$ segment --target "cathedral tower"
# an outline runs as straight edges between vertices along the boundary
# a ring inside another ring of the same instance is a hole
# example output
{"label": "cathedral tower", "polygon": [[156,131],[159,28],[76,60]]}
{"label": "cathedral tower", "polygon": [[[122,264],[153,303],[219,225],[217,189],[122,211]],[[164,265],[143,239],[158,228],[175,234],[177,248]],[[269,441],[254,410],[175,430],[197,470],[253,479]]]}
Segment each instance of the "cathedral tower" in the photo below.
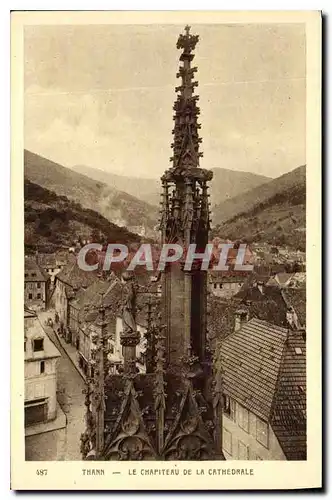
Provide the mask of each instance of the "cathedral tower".
{"label": "cathedral tower", "polygon": [[[182,50],[180,67],[176,77],[181,78],[181,84],[175,89],[178,95],[173,108],[175,112],[174,117],[172,167],[167,170],[162,178],[163,191],[162,196],[161,223],[162,243],[179,244],[184,250],[184,256],[190,245],[196,244],[196,253],[204,252],[208,241],[209,221],[208,183],[212,178],[212,172],[199,168],[199,160],[202,154],[199,150],[201,140],[198,133],[200,126],[197,120],[200,111],[197,105],[198,97],[193,91],[198,84],[193,78],[198,68],[190,66],[194,57],[193,51],[198,41],[198,36],[190,34],[188,25],[178,39],[177,48]],[[166,328],[166,350],[167,360],[170,365],[181,365],[182,357],[195,356],[203,364],[206,357],[206,328],[207,272],[201,269],[202,261],[197,259],[190,270],[184,270],[184,257],[182,263],[169,263],[163,274],[163,311]]]}
{"label": "cathedral tower", "polygon": [[[148,300],[148,322],[146,336],[146,373],[136,373],[136,348],[139,338],[136,321],[137,299],[140,292],[133,275],[126,273],[122,276],[122,332],[121,336],[125,365],[123,374],[110,374],[107,368],[107,346],[102,328],[97,336],[96,363],[93,379],[86,394],[87,418],[87,427],[81,438],[82,457],[86,460],[224,460],[222,449],[222,422],[223,404],[222,383],[220,374],[212,372],[206,344],[206,304],[207,296],[206,271],[201,271],[201,260],[187,272],[183,261],[165,268],[163,274],[162,311],[152,313],[151,304]],[[186,249],[193,244],[197,245],[196,252],[204,251],[208,241],[209,219],[207,184],[212,178],[212,173],[199,167],[200,155],[197,117],[199,113],[197,105],[198,97],[192,94],[197,83],[192,80],[196,69],[191,67],[193,52],[199,37],[191,35],[187,26],[184,33],[178,38],[177,47],[182,50],[180,58],[181,64],[178,74],[183,83],[177,88],[178,96],[174,106],[175,117],[172,167],[162,176],[163,194],[161,221],[162,243],[176,243]]]}

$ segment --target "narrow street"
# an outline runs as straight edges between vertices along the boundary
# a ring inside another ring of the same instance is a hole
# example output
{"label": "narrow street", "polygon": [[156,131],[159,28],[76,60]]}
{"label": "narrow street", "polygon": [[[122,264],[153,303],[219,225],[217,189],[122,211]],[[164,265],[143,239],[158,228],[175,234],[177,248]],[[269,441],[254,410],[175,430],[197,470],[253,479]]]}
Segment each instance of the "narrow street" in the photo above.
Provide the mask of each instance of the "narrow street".
{"label": "narrow street", "polygon": [[67,417],[67,428],[60,430],[37,435],[26,438],[26,460],[81,460],[80,449],[80,435],[85,429],[85,423],[84,418],[85,414],[84,397],[83,391],[85,387],[84,381],[76,369],[63,348],[60,344],[52,328],[45,326],[45,321],[47,317],[54,317],[50,310],[39,314],[40,321],[44,329],[59,351],[62,357],[58,359],[57,372],[57,387],[58,401]]}

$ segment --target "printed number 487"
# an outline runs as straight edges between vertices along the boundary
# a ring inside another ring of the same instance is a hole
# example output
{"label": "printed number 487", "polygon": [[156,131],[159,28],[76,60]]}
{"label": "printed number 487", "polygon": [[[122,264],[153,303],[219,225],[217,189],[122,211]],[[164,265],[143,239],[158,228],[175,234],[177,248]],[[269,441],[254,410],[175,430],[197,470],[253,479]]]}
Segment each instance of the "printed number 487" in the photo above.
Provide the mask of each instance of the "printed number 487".
{"label": "printed number 487", "polygon": [[36,474],[40,476],[46,476],[48,471],[47,469],[37,469]]}

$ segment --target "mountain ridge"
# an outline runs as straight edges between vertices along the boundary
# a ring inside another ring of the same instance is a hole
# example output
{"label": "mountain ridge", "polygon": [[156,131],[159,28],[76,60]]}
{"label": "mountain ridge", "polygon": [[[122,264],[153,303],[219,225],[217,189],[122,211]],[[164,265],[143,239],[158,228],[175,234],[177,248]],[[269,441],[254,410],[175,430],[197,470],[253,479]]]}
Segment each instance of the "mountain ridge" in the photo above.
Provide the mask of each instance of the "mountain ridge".
{"label": "mountain ridge", "polygon": [[[145,199],[149,204],[158,205],[160,201],[161,189],[160,179],[154,178],[145,178],[128,176],[104,171],[97,168],[84,165],[75,165],[71,169],[99,182],[102,180],[113,188],[124,191],[140,199]],[[244,171],[235,171],[230,169],[220,168],[212,168],[214,178],[210,184],[211,206],[213,207],[215,204],[260,185],[270,180],[268,177]]]}
{"label": "mountain ridge", "polygon": [[305,184],[306,178],[306,166],[302,165],[289,172],[256,187],[221,203],[214,207],[213,210],[214,224],[220,224],[225,222],[238,214],[247,212],[256,205],[263,202],[271,197],[275,194],[293,186]]}
{"label": "mountain ridge", "polygon": [[65,196],[71,201],[80,203],[82,207],[98,211],[102,215],[112,222],[119,226],[124,226],[133,232],[139,232],[138,228],[144,228],[148,237],[153,235],[157,217],[157,208],[147,203],[143,200],[138,199],[125,192],[119,191],[102,182],[97,182],[90,178],[82,174],[76,172],[46,158],[24,149],[24,176],[32,182],[46,189],[53,191],[60,196]]}
{"label": "mountain ridge", "polygon": [[61,196],[26,179],[24,183],[24,211],[25,233],[25,245],[27,253],[37,250],[46,253],[53,252],[60,248],[72,246],[74,239],[90,239],[90,241],[99,242],[103,241],[126,244],[141,241],[140,236],[114,224],[96,211],[84,208],[78,203],[71,201],[66,196]]}
{"label": "mountain ridge", "polygon": [[304,251],[306,244],[306,166],[301,166],[260,187],[219,205],[220,221],[213,230],[213,234],[231,240],[240,240],[248,243],[261,241],[275,245],[286,246]]}

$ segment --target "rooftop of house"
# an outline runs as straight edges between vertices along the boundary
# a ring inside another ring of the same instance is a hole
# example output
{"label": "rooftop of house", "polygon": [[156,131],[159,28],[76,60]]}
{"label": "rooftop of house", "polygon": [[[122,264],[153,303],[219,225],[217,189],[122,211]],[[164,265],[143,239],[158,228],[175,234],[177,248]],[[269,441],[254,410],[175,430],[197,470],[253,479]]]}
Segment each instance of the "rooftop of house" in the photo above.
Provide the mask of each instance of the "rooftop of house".
{"label": "rooftop of house", "polygon": [[289,330],[253,317],[238,330],[221,341],[218,353],[218,364],[222,367],[225,392],[246,408],[265,421],[270,423],[275,434],[288,460],[300,460],[306,458],[306,346],[301,332]]}
{"label": "rooftop of house", "polygon": [[282,272],[270,277],[269,281],[267,282],[267,286],[279,286],[283,288],[298,288],[305,287],[306,277],[306,272],[298,272],[290,273]]}
{"label": "rooftop of house", "polygon": [[306,292],[305,288],[284,288],[281,292],[285,302],[289,308],[292,306],[297,314],[300,323],[304,328],[306,325]]}
{"label": "rooftop of house", "polygon": [[76,258],[70,262],[57,274],[56,279],[62,282],[70,287],[74,289],[76,288],[87,287],[96,280],[97,275],[97,271],[85,271],[81,269],[77,262]]}
{"label": "rooftop of house", "polygon": [[43,268],[55,268],[57,264],[56,261],[55,255],[54,254],[40,253],[42,254],[38,254],[38,264]]}
{"label": "rooftop of house", "polygon": [[25,304],[24,307],[24,319],[32,319],[37,318],[37,314],[36,311],[33,310],[28,308]]}
{"label": "rooftop of house", "polygon": [[233,331],[235,322],[234,318],[235,312],[239,305],[239,301],[228,299],[221,299],[210,294],[208,301],[208,313],[207,322],[208,338],[213,347],[214,341],[224,338]]}
{"label": "rooftop of house", "polygon": [[110,314],[115,315],[120,306],[122,286],[120,280],[115,276],[107,280],[96,279],[92,284],[85,289],[81,289],[75,296],[75,298],[72,302],[72,306],[79,311],[78,316],[79,322],[91,322],[95,321],[99,313],[99,309],[103,305],[105,309],[106,319]]}
{"label": "rooftop of house", "polygon": [[[98,318],[100,306],[103,305],[105,309],[105,320],[107,321],[112,317],[121,316],[121,311],[123,284],[120,279],[112,272],[106,280],[96,278],[90,286],[85,289],[81,289],[76,293],[74,298],[71,303],[73,307],[79,311],[78,318],[81,323],[88,323],[95,322]],[[146,288],[144,288],[143,293],[138,293],[137,299],[136,323],[142,327],[147,327],[147,309],[148,301],[151,299],[153,311],[158,307],[158,298],[155,293],[156,283],[152,283]]]}
{"label": "rooftop of house", "polygon": [[228,282],[243,283],[247,278],[249,273],[248,272],[240,271],[215,271],[211,270],[213,271],[209,271],[209,279],[210,283],[224,283]]}
{"label": "rooftop of house", "polygon": [[300,321],[302,327],[305,325],[306,294],[304,289],[297,288],[288,293],[284,294],[285,289],[279,286],[269,286],[265,285],[258,280],[252,279],[250,282],[246,282],[238,293],[233,298],[247,304],[250,311],[250,317],[254,316],[278,325],[286,327],[288,326],[286,315],[288,308],[292,306]]}
{"label": "rooftop of house", "polygon": [[[52,358],[56,357],[60,357],[60,353],[43,328],[37,316],[31,321],[32,317],[29,315],[24,319],[29,319],[30,321],[25,322],[24,335],[24,340],[31,345],[27,345],[25,353],[25,361],[34,361],[42,359]],[[31,344],[33,341],[38,339],[43,339],[43,349],[35,352]]]}
{"label": "rooftop of house", "polygon": [[25,282],[47,282],[50,278],[50,277],[37,263],[35,258],[28,256],[30,257],[25,256],[24,276]]}

